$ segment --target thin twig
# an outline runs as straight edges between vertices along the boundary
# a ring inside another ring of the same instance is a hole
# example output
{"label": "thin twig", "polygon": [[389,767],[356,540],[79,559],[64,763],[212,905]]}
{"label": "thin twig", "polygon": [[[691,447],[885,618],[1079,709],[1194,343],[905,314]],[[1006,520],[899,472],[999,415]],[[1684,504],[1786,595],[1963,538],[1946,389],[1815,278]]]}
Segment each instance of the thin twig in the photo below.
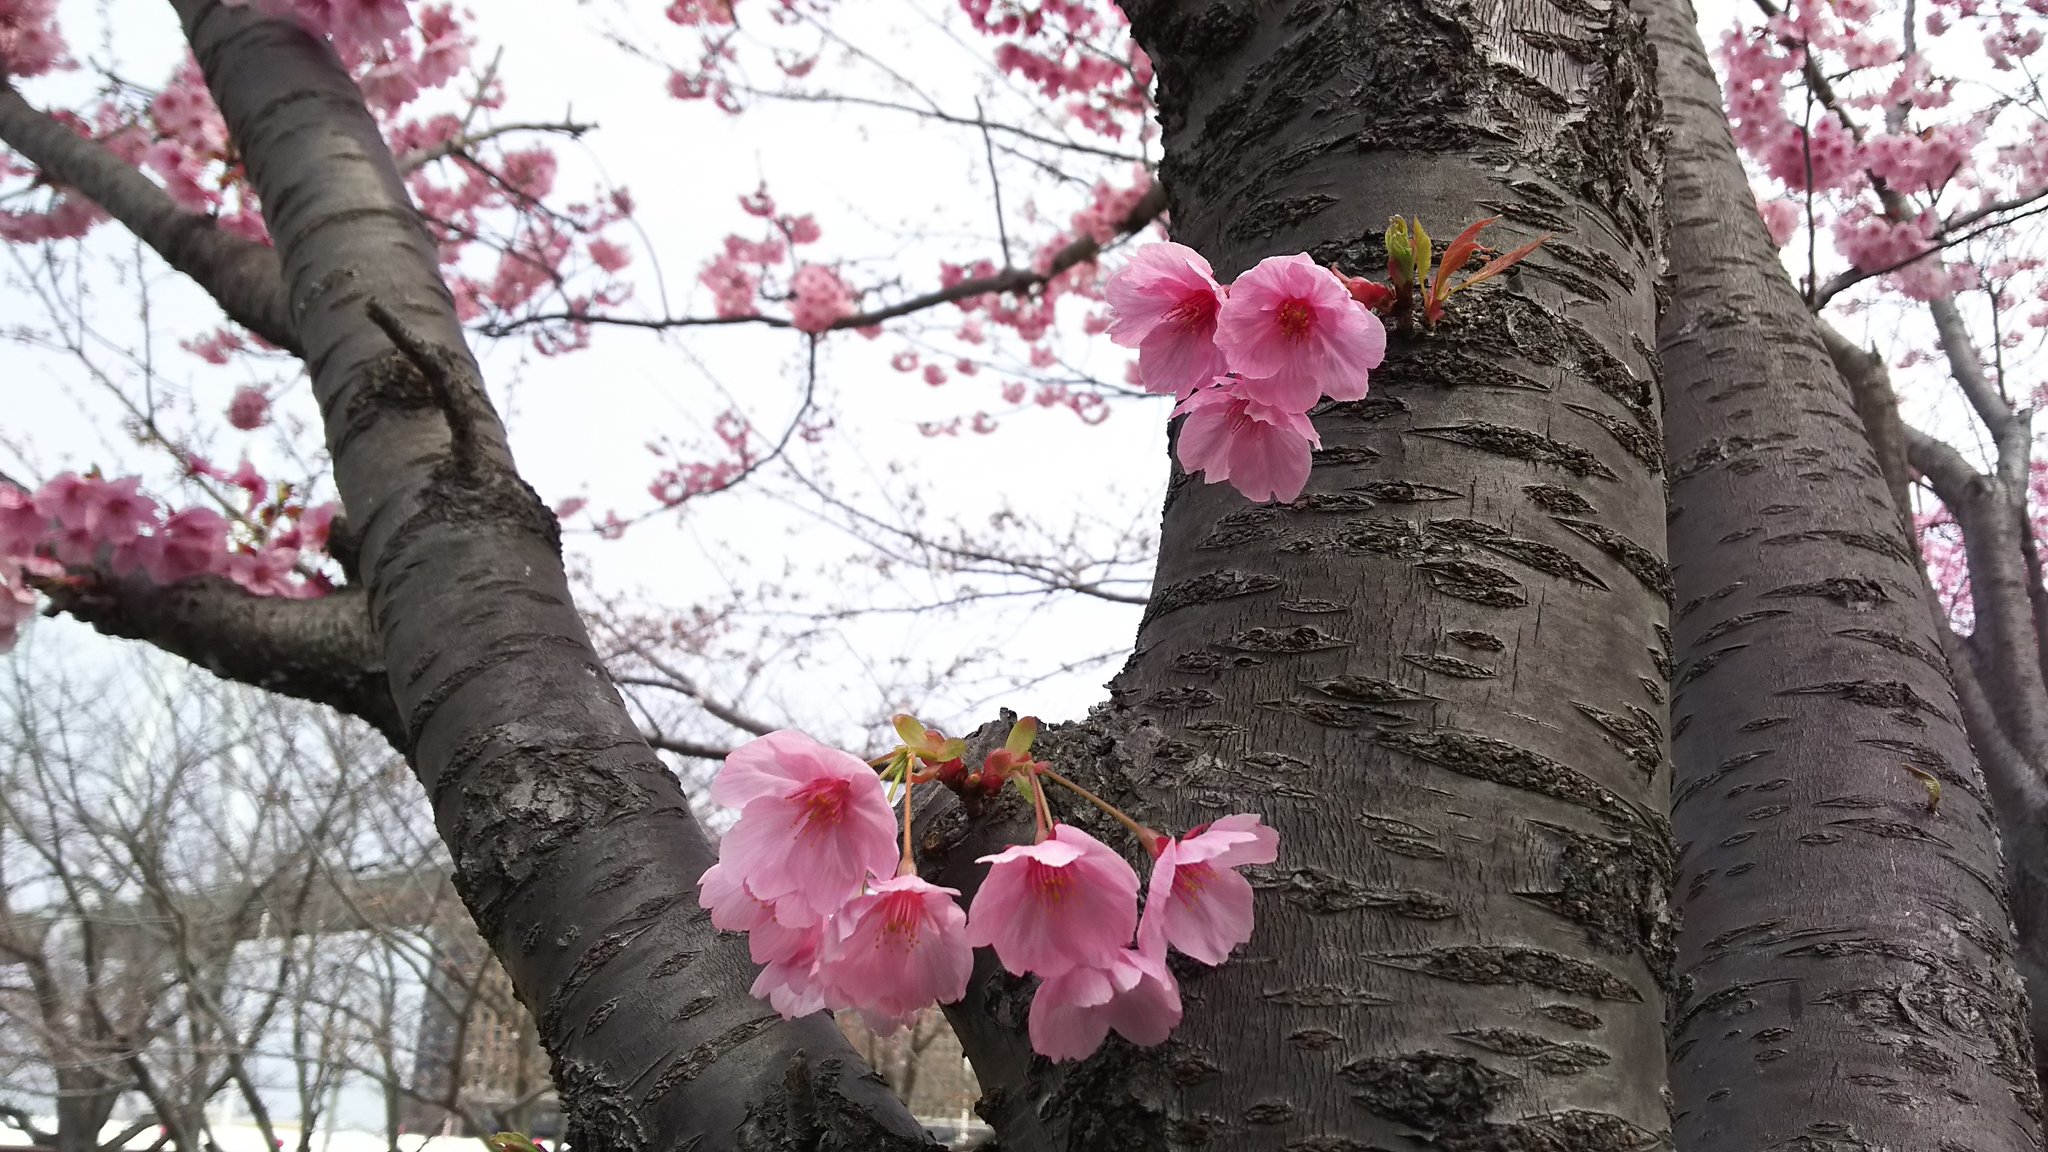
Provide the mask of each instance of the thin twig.
{"label": "thin twig", "polygon": [[1003,258],[1003,266],[1007,268],[1014,265],[1006,229],[1000,189],[1000,177],[996,167],[994,148],[980,100],[975,101],[978,121],[982,124],[981,133],[984,141],[985,151],[991,182],[992,197]]}

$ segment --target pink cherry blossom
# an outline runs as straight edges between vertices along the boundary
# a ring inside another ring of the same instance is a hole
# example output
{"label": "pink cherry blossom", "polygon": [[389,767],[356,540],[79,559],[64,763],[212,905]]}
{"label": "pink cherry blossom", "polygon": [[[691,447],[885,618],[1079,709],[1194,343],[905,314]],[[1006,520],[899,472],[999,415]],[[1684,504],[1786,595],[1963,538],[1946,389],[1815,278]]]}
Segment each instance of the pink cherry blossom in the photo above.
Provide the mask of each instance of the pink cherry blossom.
{"label": "pink cherry blossom", "polygon": [[270,404],[269,398],[262,389],[254,386],[242,386],[235,391],[226,414],[230,425],[240,430],[254,430],[267,422]]}
{"label": "pink cherry blossom", "polygon": [[773,907],[755,896],[746,889],[738,871],[718,862],[699,876],[699,903],[710,915],[713,926],[722,931],[749,932],[773,921]]}
{"label": "pink cherry blossom", "polygon": [[851,754],[821,744],[799,730],[785,729],[772,732],[739,746],[727,755],[711,784],[711,800],[718,805],[738,809],[761,797],[786,794],[795,787],[823,775],[860,773],[872,776],[874,771]]}
{"label": "pink cherry blossom", "polygon": [[47,532],[50,519],[36,508],[34,498],[24,490],[8,484],[0,484],[0,556],[22,555],[31,551]]}
{"label": "pink cherry blossom", "polygon": [[64,525],[84,526],[96,496],[96,481],[72,472],[64,472],[45,482],[35,495],[36,510],[44,517]]}
{"label": "pink cherry blossom", "polygon": [[798,330],[813,334],[825,331],[856,310],[851,292],[833,270],[818,265],[806,264],[799,268],[792,278],[792,323]]}
{"label": "pink cherry blossom", "polygon": [[587,250],[593,262],[608,273],[616,273],[622,270],[631,262],[631,252],[621,245],[607,239],[599,238],[588,241]]}
{"label": "pink cherry blossom", "polygon": [[73,551],[81,554],[67,558],[67,562],[86,562],[98,543],[120,543],[134,536],[142,526],[155,522],[156,503],[139,492],[139,480],[132,477],[112,480],[66,472],[50,480],[35,495],[36,510],[72,534]]}
{"label": "pink cherry blossom", "polygon": [[223,516],[208,509],[192,508],[170,514],[153,538],[161,543],[155,555],[144,562],[145,570],[153,581],[160,584],[173,583],[211,570],[216,556],[221,554],[229,524]]}
{"label": "pink cherry blossom", "polygon": [[966,916],[957,902],[958,890],[937,887],[911,874],[876,883],[870,894],[856,898],[838,913],[822,954],[821,969],[838,999],[867,1013],[892,1018],[903,1018],[932,1003],[957,1001],[965,992],[973,955],[966,937]]}
{"label": "pink cherry blossom", "polygon": [[1000,961],[1010,972],[1056,976],[1078,966],[1107,967],[1113,954],[1129,944],[1136,925],[1136,874],[1118,854],[1078,828],[1062,824],[1055,827],[1051,838],[1032,845],[1019,845],[979,860],[993,864],[972,901],[967,928],[970,945],[993,947]]}
{"label": "pink cherry blossom", "polygon": [[1112,1028],[1134,1044],[1151,1045],[1162,1043],[1181,1020],[1182,1009],[1177,982],[1165,965],[1162,946],[1126,948],[1113,953],[1106,968],[1074,968],[1044,981],[1034,995],[1028,1018],[1028,1033],[1034,1051],[1052,1060],[1080,1060],[1096,1052]]}
{"label": "pink cherry blossom", "polygon": [[1265,259],[1234,282],[1217,318],[1216,339],[1232,370],[1245,378],[1247,394],[1267,405],[1304,413],[1323,394],[1339,400],[1356,400],[1366,396],[1369,370],[1381,364],[1387,343],[1384,328],[1376,317],[1352,299],[1343,282],[1304,253]]}
{"label": "pink cherry blossom", "polygon": [[1798,233],[1805,220],[1805,213],[1798,205],[1788,199],[1773,199],[1759,202],[1759,210],[1774,244],[1781,248],[1787,245]]}
{"label": "pink cherry blossom", "polygon": [[818,960],[824,929],[822,924],[815,929],[798,937],[793,946],[767,962],[750,989],[751,995],[767,1000],[783,1017],[792,1019],[822,1010],[826,1005],[826,985],[819,979]]}
{"label": "pink cherry blossom", "polygon": [[56,0],[0,0],[0,72],[18,80],[39,75],[60,67],[68,66],[63,40],[55,21]]}
{"label": "pink cherry blossom", "polygon": [[821,916],[832,914],[857,892],[869,874],[889,876],[897,864],[895,816],[876,773],[857,757],[816,743],[801,733],[784,729],[753,741],[730,754],[711,788],[715,802],[741,808],[741,817],[721,842],[720,862],[731,865],[754,896],[773,904],[790,899]]}
{"label": "pink cherry blossom", "polygon": [[1262,824],[1257,815],[1230,815],[1190,832],[1186,837],[1168,842],[1157,858],[1150,878],[1141,937],[1147,928],[1154,928],[1168,945],[1207,965],[1221,965],[1232,950],[1250,938],[1253,922],[1253,892],[1249,883],[1235,869],[1244,865],[1272,863],[1277,857],[1278,833]]}
{"label": "pink cherry blossom", "polygon": [[1312,464],[1312,450],[1320,446],[1319,436],[1305,413],[1263,403],[1252,396],[1246,382],[1227,380],[1194,394],[1175,409],[1175,414],[1187,416],[1176,441],[1176,453],[1184,469],[1201,472],[1209,483],[1228,481],[1249,500],[1293,501],[1304,490]]}
{"label": "pink cherry blossom", "polygon": [[1109,278],[1102,290],[1115,315],[1106,332],[1119,346],[1138,348],[1140,379],[1147,391],[1184,397],[1227,370],[1223,355],[1216,345],[1217,317],[1225,296],[1206,260],[1195,250],[1174,243],[1157,243],[1139,248],[1127,265]]}

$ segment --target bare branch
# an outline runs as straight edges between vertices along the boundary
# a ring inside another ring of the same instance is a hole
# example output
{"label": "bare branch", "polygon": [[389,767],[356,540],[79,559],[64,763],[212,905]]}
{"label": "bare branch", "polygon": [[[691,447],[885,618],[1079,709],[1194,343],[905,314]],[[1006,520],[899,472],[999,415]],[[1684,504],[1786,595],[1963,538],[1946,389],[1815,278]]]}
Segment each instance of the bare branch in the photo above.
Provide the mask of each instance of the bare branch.
{"label": "bare branch", "polygon": [[691,758],[710,760],[721,760],[731,754],[732,749],[654,734],[645,735],[649,744],[656,749]]}
{"label": "bare branch", "polygon": [[558,122],[520,122],[503,124],[475,132],[460,134],[438,144],[415,150],[398,158],[397,163],[401,172],[408,175],[438,160],[466,153],[477,145],[501,136],[521,132],[530,132],[563,135],[573,140],[598,127],[593,123],[580,123],[569,119]]}
{"label": "bare branch", "polygon": [[2010,503],[2017,493],[2019,507],[2023,509],[2028,463],[2031,453],[2028,412],[2016,412],[1985,373],[1956,302],[1951,296],[1928,301],[1928,307],[1936,325],[1938,342],[1947,361],[1950,372],[1993,438],[1998,450],[1997,470],[2001,479],[2011,490],[2004,494]]}
{"label": "bare branch", "polygon": [[229,318],[279,348],[298,352],[299,340],[273,250],[220,229],[210,218],[181,209],[163,190],[114,154],[27,103],[13,87],[0,80],[0,140],[35,164],[50,181],[72,188],[86,196],[214,298]]}
{"label": "bare branch", "polygon": [[[868,327],[948,303],[990,294],[1031,291],[1076,265],[1095,259],[1104,247],[1091,237],[1080,237],[1062,248],[1044,271],[1010,267],[986,276],[969,279],[886,306],[846,316],[831,324],[828,331]],[[787,318],[762,315],[727,317],[671,317],[637,318],[574,311],[529,315],[513,321],[484,325],[478,331],[493,338],[513,334],[530,325],[546,323],[583,323],[660,330],[689,327],[752,324],[789,329],[795,325]],[[1164,185],[1155,184],[1117,227],[1119,237],[1136,233],[1156,220],[1167,208]]]}

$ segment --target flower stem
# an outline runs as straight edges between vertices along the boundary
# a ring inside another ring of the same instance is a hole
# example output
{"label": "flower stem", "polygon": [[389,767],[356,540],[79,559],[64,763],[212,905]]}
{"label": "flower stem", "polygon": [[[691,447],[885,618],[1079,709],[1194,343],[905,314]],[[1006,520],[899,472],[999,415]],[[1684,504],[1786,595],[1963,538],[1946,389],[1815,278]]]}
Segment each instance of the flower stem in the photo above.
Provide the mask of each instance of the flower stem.
{"label": "flower stem", "polygon": [[1159,835],[1138,823],[1119,809],[1087,789],[1067,778],[1049,767],[1039,767],[1034,774],[1046,776],[1081,796],[1115,819],[1133,833],[1149,850]]}
{"label": "flower stem", "polygon": [[917,874],[912,849],[912,794],[915,786],[906,780],[904,787],[903,802],[901,857],[896,875],[900,876]]}
{"label": "flower stem", "polygon": [[1036,773],[1029,776],[1034,808],[1035,832],[1035,842],[1041,842],[1047,838],[1052,822],[1048,805]]}

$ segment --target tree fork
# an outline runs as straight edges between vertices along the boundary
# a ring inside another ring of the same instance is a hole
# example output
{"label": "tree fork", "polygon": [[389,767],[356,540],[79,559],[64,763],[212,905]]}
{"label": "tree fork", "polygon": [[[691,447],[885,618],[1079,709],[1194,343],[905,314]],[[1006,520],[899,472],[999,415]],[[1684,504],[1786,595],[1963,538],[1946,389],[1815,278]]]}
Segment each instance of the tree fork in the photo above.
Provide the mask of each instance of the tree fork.
{"label": "tree fork", "polygon": [[[1259,810],[1282,834],[1280,864],[1248,871],[1262,895],[1259,929],[1229,965],[1179,969],[1189,1009],[1179,1033],[1157,1050],[1110,1042],[1099,1056],[1022,1084],[1027,1099],[984,1102],[1006,1149],[1352,1149],[1427,1141],[1474,1150],[1556,1146],[1596,1152],[1664,1145],[1662,990],[1669,964],[1661,626],[1667,589],[1647,345],[1629,337],[1654,325],[1656,114],[1647,43],[1627,7],[1508,2],[1490,27],[1470,28],[1470,8],[1440,2],[1131,3],[1123,5],[1159,73],[1167,187],[1177,234],[1230,275],[1266,256],[1302,249],[1361,273],[1385,264],[1380,232],[1389,215],[1420,215],[1444,229],[1494,214],[1519,231],[1560,233],[1509,287],[1474,290],[1432,336],[1395,339],[1368,399],[1317,410],[1324,441],[1306,495],[1289,506],[1250,506],[1227,489],[1176,476],[1167,500],[1160,567],[1134,654],[1088,727],[1107,743],[1093,786],[1160,828],[1182,829],[1232,810]],[[996,1014],[1017,1002],[997,986]]]}
{"label": "tree fork", "polygon": [[1670,301],[1659,329],[1673,476],[1670,540],[1677,573],[1674,822],[1679,837],[1680,983],[1671,1023],[1675,1132],[1683,1149],[1764,1148],[1824,1143],[1981,1152],[2040,1148],[2039,1105],[1993,819],[1916,565],[1859,415],[1756,213],[1687,0],[1644,0],[1657,48],[1669,139],[1664,194],[1670,229]]}
{"label": "tree fork", "polygon": [[811,1149],[825,1130],[848,1147],[888,1150],[933,1147],[908,1110],[866,1068],[826,1017],[786,1022],[745,993],[752,974],[744,942],[716,935],[691,898],[696,878],[714,857],[678,786],[632,724],[571,603],[552,516],[519,478],[501,425],[479,387],[454,397],[473,440],[457,468],[450,422],[429,380],[368,316],[373,298],[462,380],[481,381],[437,269],[436,254],[363,100],[327,48],[292,25],[214,0],[174,0],[186,33],[265,207],[344,500],[359,533],[371,628],[381,649],[411,760],[456,863],[457,888],[541,1027],[574,1144],[583,1149]]}

